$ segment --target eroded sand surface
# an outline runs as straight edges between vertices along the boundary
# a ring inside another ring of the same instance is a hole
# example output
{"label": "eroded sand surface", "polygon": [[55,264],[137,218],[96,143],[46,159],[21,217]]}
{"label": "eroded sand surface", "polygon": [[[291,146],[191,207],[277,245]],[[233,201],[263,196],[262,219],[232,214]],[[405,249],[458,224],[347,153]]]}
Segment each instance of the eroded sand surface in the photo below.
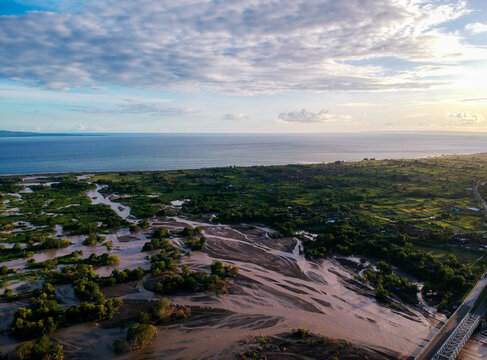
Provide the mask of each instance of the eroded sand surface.
{"label": "eroded sand surface", "polygon": [[[119,255],[121,261],[115,266],[100,268],[96,271],[102,275],[108,275],[113,268],[149,268],[148,253],[140,251],[147,238],[147,234],[154,228],[163,226],[170,230],[181,229],[186,226],[200,227],[207,239],[205,252],[192,252],[191,257],[182,257],[181,264],[188,264],[194,270],[209,271],[209,266],[214,259],[240,267],[239,275],[231,281],[229,294],[201,293],[169,297],[177,304],[190,306],[200,309],[186,321],[158,328],[158,333],[153,344],[140,351],[116,356],[120,359],[230,359],[239,349],[239,341],[250,336],[261,335],[269,336],[291,331],[294,327],[304,327],[322,335],[349,340],[356,344],[393,354],[400,358],[414,355],[432,334],[435,327],[418,311],[398,312],[379,305],[372,296],[360,295],[350,282],[354,275],[334,260],[307,261],[299,252],[301,244],[297,238],[273,239],[269,228],[242,225],[230,226],[188,220],[180,216],[166,221],[152,219],[150,229],[131,236],[126,229],[106,237],[114,242],[114,249],[109,253]],[[56,333],[55,340],[63,344],[70,359],[103,359],[115,357],[112,351],[112,343],[117,338],[124,339],[126,330],[116,326],[104,328],[92,324],[72,327]],[[37,262],[83,249],[83,258],[91,253],[101,254],[107,251],[103,246],[86,247],[81,244],[83,237],[67,237],[74,244],[64,249],[50,250],[34,255]],[[120,294],[122,299],[142,301],[161,297],[146,289],[144,285],[149,280],[147,276],[127,292]],[[94,203],[107,203],[122,217],[131,220],[130,208],[121,206],[100,194],[98,185],[97,190],[87,193]],[[57,293],[66,306],[76,302],[70,286],[57,289]],[[22,267],[26,260],[21,259],[9,262],[8,267]],[[179,238],[174,237],[170,240],[178,247],[185,248]],[[13,310],[20,304],[11,304]],[[55,230],[60,235],[61,229]]]}
{"label": "eroded sand surface", "polygon": [[483,337],[482,341],[479,341],[475,336],[469,340],[464,347],[458,356],[457,360],[470,360],[487,359],[487,338]]}
{"label": "eroded sand surface", "polygon": [[[413,355],[429,336],[434,327],[419,313],[401,314],[379,305],[371,297],[361,295],[345,286],[346,280],[353,276],[334,260],[307,261],[298,251],[300,244],[298,239],[271,239],[267,228],[231,227],[206,224],[182,219],[159,224],[170,229],[181,228],[187,225],[201,227],[207,239],[207,253],[194,252],[191,257],[184,257],[181,263],[205,270],[212,260],[217,259],[239,267],[241,273],[231,286],[230,294],[217,296],[202,294],[173,297],[173,301],[181,305],[204,306],[225,310],[229,313],[214,323],[191,329],[190,342],[184,332],[168,330],[168,334],[158,337],[151,351],[162,351],[170,337],[171,347],[179,349],[172,355],[163,357],[169,359],[198,357],[217,356],[228,351],[236,340],[257,334],[272,335],[299,327],[307,327],[313,332],[344,339],[377,349],[386,349],[405,356]],[[194,343],[201,340],[200,346]]]}

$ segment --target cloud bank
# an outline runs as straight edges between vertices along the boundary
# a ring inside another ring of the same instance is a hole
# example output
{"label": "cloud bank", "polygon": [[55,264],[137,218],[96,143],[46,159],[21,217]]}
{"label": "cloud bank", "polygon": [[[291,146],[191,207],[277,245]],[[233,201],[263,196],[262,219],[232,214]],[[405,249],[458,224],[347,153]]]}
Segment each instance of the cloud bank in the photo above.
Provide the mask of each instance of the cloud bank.
{"label": "cloud bank", "polygon": [[117,114],[121,113],[128,114],[137,114],[157,116],[179,116],[201,112],[204,110],[173,106],[168,106],[166,102],[150,102],[126,101],[126,102],[115,104],[116,108],[115,109],[91,105],[71,105],[67,107],[70,111],[91,114]]}
{"label": "cloud bank", "polygon": [[[76,13],[31,12],[24,16],[0,16],[0,76],[58,90],[111,85],[144,88],[185,90],[206,89],[226,93],[263,93],[289,89],[300,90],[376,90],[426,88],[440,83],[429,79],[429,72],[415,73],[416,62],[453,62],[468,57],[469,48],[461,43],[459,36],[441,29],[441,25],[468,13],[465,0],[349,0],[345,1],[315,0],[250,0],[211,1],[207,0],[99,0],[87,3]],[[390,67],[360,64],[356,61],[393,56],[409,63],[409,71],[398,72]]]}
{"label": "cloud bank", "polygon": [[327,110],[323,109],[317,113],[310,112],[305,109],[300,110],[302,111],[283,112],[279,114],[278,119],[280,121],[288,123],[316,123],[323,122],[327,123],[336,122],[350,122],[352,117],[345,115],[340,115],[330,114]]}
{"label": "cloud bank", "polygon": [[448,113],[447,116],[454,119],[461,125],[470,126],[474,125],[478,125],[484,122],[484,117],[480,114],[475,113],[471,114],[467,112],[461,112],[457,113]]}
{"label": "cloud bank", "polygon": [[236,121],[241,120],[247,120],[248,118],[248,116],[243,113],[238,113],[234,114],[228,113],[230,114],[225,114],[221,116],[221,119],[224,120]]}

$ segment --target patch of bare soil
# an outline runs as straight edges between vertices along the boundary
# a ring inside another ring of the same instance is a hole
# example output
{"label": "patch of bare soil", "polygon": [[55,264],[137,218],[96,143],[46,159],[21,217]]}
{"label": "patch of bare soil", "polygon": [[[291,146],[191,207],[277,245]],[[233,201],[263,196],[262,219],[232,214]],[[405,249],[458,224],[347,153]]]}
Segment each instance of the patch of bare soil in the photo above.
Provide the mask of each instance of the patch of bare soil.
{"label": "patch of bare soil", "polygon": [[137,288],[136,286],[138,282],[138,280],[134,280],[129,282],[102,288],[101,290],[102,292],[107,298],[120,297],[130,294],[137,293]]}

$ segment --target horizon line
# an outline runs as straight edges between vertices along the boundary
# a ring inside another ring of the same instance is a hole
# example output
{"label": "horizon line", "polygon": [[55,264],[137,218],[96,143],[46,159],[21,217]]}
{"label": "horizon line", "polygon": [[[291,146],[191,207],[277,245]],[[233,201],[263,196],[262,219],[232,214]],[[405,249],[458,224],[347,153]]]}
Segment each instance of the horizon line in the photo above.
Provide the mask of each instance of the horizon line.
{"label": "horizon line", "polygon": [[322,131],[308,132],[158,132],[154,131],[148,132],[69,132],[63,131],[43,132],[19,130],[0,130],[0,133],[18,133],[42,135],[82,135],[86,136],[95,135],[130,134],[137,135],[154,134],[195,135],[201,134],[202,135],[218,134],[227,135],[261,135],[302,135],[309,134],[307,135],[322,134],[357,134],[380,133],[452,133],[487,134],[487,130],[481,130],[477,131],[471,130],[460,130],[455,130],[381,130],[359,131],[338,131],[326,132]]}

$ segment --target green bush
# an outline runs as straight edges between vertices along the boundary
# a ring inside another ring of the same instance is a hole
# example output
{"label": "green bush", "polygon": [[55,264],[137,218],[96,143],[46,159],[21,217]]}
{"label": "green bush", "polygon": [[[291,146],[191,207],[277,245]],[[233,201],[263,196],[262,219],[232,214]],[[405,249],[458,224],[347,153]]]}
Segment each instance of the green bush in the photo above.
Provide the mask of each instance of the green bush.
{"label": "green bush", "polygon": [[92,233],[83,241],[83,245],[87,246],[91,246],[95,245],[100,242],[102,242],[106,239],[105,238],[104,236],[97,235],[96,233]]}
{"label": "green bush", "polygon": [[294,329],[294,334],[303,339],[311,336],[311,333],[309,329],[303,328],[296,328],[298,329]]}
{"label": "green bush", "polygon": [[116,312],[120,309],[123,304],[122,300],[116,298],[112,298],[107,300],[102,303],[94,304],[84,302],[79,306],[71,306],[66,312],[66,319],[71,323],[80,323],[94,321],[101,321],[111,319]]}
{"label": "green bush", "polygon": [[30,339],[39,336],[39,335],[50,334],[63,326],[65,322],[64,310],[59,306],[54,296],[50,296],[45,293],[41,293],[37,298],[32,298],[30,307],[20,307],[14,314],[14,319],[10,328],[12,335],[17,338],[26,339]]}
{"label": "green bush", "polygon": [[149,324],[144,324],[136,323],[130,327],[127,332],[126,342],[128,349],[133,350],[139,349],[151,343],[156,333],[156,328]]}
{"label": "green bush", "polygon": [[16,347],[14,354],[19,360],[64,360],[64,354],[62,345],[53,344],[46,335],[42,335],[35,343],[27,342],[21,344]]}
{"label": "green bush", "polygon": [[118,354],[122,353],[124,349],[124,345],[122,340],[120,339],[116,339],[113,344],[114,350],[114,352]]}

